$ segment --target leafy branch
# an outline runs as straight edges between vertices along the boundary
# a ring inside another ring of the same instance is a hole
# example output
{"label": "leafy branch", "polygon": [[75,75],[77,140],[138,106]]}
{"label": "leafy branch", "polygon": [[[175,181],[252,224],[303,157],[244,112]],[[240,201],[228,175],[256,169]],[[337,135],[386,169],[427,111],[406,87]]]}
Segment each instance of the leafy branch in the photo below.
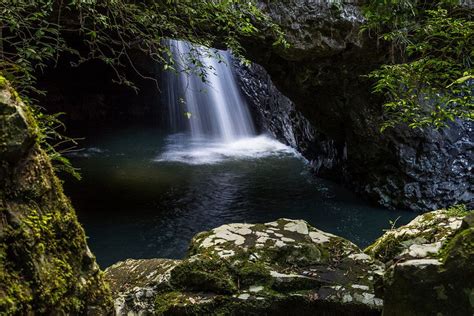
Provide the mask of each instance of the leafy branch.
{"label": "leafy branch", "polygon": [[384,1],[390,4],[382,7],[379,2],[373,1],[366,9],[367,24],[363,30],[377,34],[377,39],[389,42],[391,63],[384,65],[368,75],[375,80],[374,92],[385,96],[384,111],[385,121],[380,130],[403,123],[413,128],[421,128],[429,126],[440,127],[447,126],[448,122],[460,118],[470,120],[474,119],[473,72],[474,23],[472,19],[472,10],[456,6],[458,1],[443,1],[426,3],[422,1],[406,0],[402,1]]}

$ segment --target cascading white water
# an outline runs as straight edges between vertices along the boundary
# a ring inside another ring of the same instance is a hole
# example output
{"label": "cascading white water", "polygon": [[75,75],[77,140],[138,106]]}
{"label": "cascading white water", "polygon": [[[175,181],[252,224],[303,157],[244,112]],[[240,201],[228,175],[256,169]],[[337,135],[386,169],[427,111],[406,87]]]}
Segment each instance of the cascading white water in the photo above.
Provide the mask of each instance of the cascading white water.
{"label": "cascading white water", "polygon": [[[212,50],[182,41],[174,40],[168,40],[175,63],[176,72],[166,72],[164,80],[166,84],[165,102],[168,106],[170,125],[175,132],[188,126],[193,138],[210,138],[228,142],[255,135],[255,129],[246,103],[241,95],[230,66],[232,62],[228,52]],[[201,72],[205,77],[200,76],[195,72]]]}
{"label": "cascading white water", "polygon": [[231,55],[226,51],[218,51],[191,44],[187,42],[175,40],[169,40],[169,47],[175,62],[174,66],[176,71],[168,71],[164,73],[163,80],[164,84],[163,103],[167,106],[169,123],[171,129],[175,134],[168,136],[165,151],[157,157],[156,161],[168,161],[192,164],[212,164],[231,159],[252,159],[284,154],[295,154],[292,149],[270,137],[263,135],[257,136],[255,128],[247,104],[241,94],[233,74]]}

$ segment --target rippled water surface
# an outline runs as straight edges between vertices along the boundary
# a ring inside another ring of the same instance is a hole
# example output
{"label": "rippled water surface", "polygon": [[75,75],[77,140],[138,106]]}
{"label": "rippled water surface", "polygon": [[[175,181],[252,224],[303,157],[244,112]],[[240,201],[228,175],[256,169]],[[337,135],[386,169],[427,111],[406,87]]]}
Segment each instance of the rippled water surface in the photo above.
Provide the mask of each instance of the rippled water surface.
{"label": "rippled water surface", "polygon": [[331,182],[311,177],[303,160],[297,156],[293,150],[266,136],[245,139],[225,144],[209,140],[190,140],[185,134],[165,135],[154,129],[134,128],[120,129],[116,128],[99,132],[95,131],[81,144],[86,148],[70,157],[74,165],[81,168],[83,180],[78,182],[71,180],[66,181],[66,188],[89,238],[88,242],[102,267],[127,258],[149,258],[156,257],[179,258],[184,256],[191,237],[198,232],[231,222],[245,222],[250,223],[271,221],[281,217],[304,219],[317,228],[346,237],[363,248],[379,236],[390,226],[389,221],[398,219],[397,224],[405,224],[417,214],[405,211],[393,211],[371,206],[345,189]]}

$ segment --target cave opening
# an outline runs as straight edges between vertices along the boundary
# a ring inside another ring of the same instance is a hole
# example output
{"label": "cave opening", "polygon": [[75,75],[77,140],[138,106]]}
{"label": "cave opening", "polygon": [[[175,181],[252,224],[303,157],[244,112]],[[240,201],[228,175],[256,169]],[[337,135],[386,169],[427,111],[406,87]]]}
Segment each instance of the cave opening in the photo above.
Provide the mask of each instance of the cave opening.
{"label": "cave opening", "polygon": [[[185,256],[189,241],[194,234],[230,222],[266,222],[281,218],[300,218],[317,227],[345,237],[362,247],[372,243],[395,219],[400,226],[413,218],[415,214],[400,210],[390,210],[374,205],[335,182],[314,176],[310,162],[299,152],[302,142],[317,134],[314,128],[281,92],[268,79],[264,69],[255,64],[253,74],[224,50],[219,53],[227,58],[221,63],[216,57],[201,53],[210,70],[206,82],[196,74],[162,72],[159,66],[137,57],[140,70],[153,80],[136,77],[138,91],[112,82],[113,72],[102,64],[93,62],[77,67],[58,67],[42,81],[42,86],[49,91],[44,103],[50,112],[64,112],[69,135],[83,138],[77,151],[67,154],[74,166],[80,168],[82,181],[66,177],[65,188],[88,235],[90,247],[103,268],[126,258],[181,258]],[[266,95],[268,100],[255,99],[244,86],[244,82],[259,86],[258,96]],[[268,106],[280,107],[280,122],[268,116]],[[298,131],[305,126],[309,133],[305,136]],[[66,76],[75,80],[64,80]]]}

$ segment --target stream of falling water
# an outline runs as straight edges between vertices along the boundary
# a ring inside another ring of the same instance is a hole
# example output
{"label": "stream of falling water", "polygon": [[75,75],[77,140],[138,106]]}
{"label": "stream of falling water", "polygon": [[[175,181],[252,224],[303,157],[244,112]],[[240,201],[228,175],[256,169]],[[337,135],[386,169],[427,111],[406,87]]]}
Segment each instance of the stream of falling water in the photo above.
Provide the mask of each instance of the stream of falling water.
{"label": "stream of falling water", "polygon": [[257,135],[256,130],[248,106],[237,85],[232,68],[232,60],[229,52],[206,48],[177,40],[169,40],[169,45],[175,64],[175,72],[169,71],[164,73],[165,92],[163,103],[167,106],[169,127],[175,134],[168,136],[168,149],[158,157],[157,161],[178,161],[191,164],[205,164],[214,163],[231,158],[235,159],[256,158],[284,152],[294,152],[290,148],[265,135]]}

